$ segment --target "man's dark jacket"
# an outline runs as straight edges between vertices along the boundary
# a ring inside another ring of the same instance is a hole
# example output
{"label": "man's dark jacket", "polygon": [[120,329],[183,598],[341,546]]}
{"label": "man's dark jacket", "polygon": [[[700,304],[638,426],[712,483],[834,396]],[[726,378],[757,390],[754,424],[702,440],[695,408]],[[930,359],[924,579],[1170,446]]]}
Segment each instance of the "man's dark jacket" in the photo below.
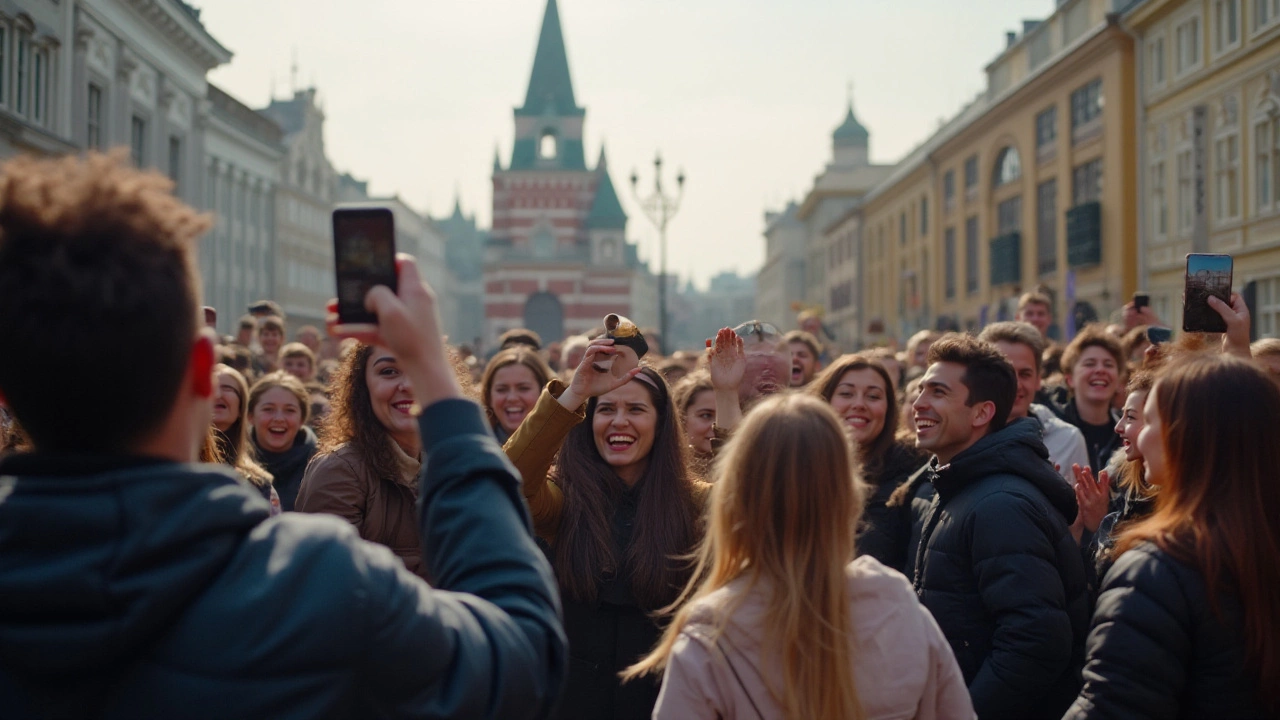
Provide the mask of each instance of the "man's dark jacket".
{"label": "man's dark jacket", "polygon": [[13,456],[0,465],[0,714],[8,718],[348,718],[401,717],[529,718],[546,716],[563,681],[566,653],[552,571],[534,543],[517,478],[474,403],[454,399],[429,406],[420,419],[426,461],[420,481],[422,545],[425,563],[438,589],[431,589],[386,548],[361,541],[351,525],[335,517],[290,513],[269,519],[269,507],[256,492],[219,468],[120,458]]}
{"label": "man's dark jacket", "polygon": [[1054,471],[1034,420],[1018,419],[958,454],[949,465],[929,470],[936,494],[926,513],[911,573],[917,594],[939,624],[951,646],[967,682],[977,714],[984,720],[1000,718],[1060,718],[1078,692],[1089,613],[1084,569],[1079,548],[1068,530],[1077,510],[1073,489]]}

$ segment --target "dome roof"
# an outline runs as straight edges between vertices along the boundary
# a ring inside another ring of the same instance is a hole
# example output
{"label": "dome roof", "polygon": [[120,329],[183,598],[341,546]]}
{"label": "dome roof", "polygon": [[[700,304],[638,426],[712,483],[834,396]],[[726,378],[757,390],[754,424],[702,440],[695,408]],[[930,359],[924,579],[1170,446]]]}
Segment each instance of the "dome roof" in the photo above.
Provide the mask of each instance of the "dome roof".
{"label": "dome roof", "polygon": [[869,132],[855,117],[851,102],[843,123],[832,133],[833,141],[838,145],[868,144]]}

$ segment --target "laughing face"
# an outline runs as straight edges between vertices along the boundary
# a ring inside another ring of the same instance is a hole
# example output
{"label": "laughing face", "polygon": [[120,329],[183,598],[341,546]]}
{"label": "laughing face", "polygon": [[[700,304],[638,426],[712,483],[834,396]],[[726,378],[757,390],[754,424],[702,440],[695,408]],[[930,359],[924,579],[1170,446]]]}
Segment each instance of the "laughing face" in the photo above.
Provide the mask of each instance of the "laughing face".
{"label": "laughing face", "polygon": [[253,409],[251,418],[256,442],[262,450],[273,453],[281,453],[291,448],[302,424],[302,408],[296,395],[282,387],[273,387],[261,395]]}
{"label": "laughing face", "polygon": [[790,360],[789,353],[785,345],[776,345],[769,341],[753,341],[749,340],[744,343],[744,351],[746,358],[746,367],[739,391],[740,401],[744,404],[758,397],[778,392],[789,385],[790,371]]}
{"label": "laughing face", "polygon": [[711,390],[701,390],[690,401],[684,417],[684,427],[690,445],[698,454],[707,455],[712,454],[712,441],[714,437],[714,428],[716,417],[715,392]]}
{"label": "laughing face", "polygon": [[882,377],[875,370],[863,368],[849,371],[841,377],[831,398],[831,406],[844,421],[856,443],[861,446],[872,445],[884,428],[890,394]]}
{"label": "laughing face", "polygon": [[1143,417],[1143,410],[1147,395],[1146,391],[1136,391],[1129,394],[1123,407],[1122,416],[1115,427],[1115,431],[1123,440],[1123,448],[1126,460],[1131,461],[1144,458],[1138,447],[1138,438],[1144,426]]}
{"label": "laughing face", "polygon": [[374,347],[365,371],[365,377],[373,412],[379,422],[406,453],[412,457],[417,456],[420,446],[417,421],[412,412],[413,405],[412,384],[399,366],[397,357],[385,347]]}
{"label": "laughing face", "polygon": [[217,386],[213,409],[213,424],[219,430],[225,432],[234,424],[240,415],[241,403],[238,385],[229,373],[219,373],[216,378]]}
{"label": "laughing face", "polygon": [[1088,405],[1099,406],[1110,406],[1118,387],[1119,379],[1119,369],[1115,357],[1103,347],[1092,346],[1083,350],[1071,374],[1067,380],[1077,399]]}
{"label": "laughing face", "polygon": [[598,398],[592,421],[592,429],[597,451],[625,483],[632,485],[639,480],[647,466],[648,457],[653,445],[658,417],[650,392],[640,380],[634,380]]}
{"label": "laughing face", "polygon": [[488,402],[491,411],[504,431],[509,434],[516,430],[537,402],[541,388],[533,371],[522,363],[514,362],[497,370],[494,374]]}
{"label": "laughing face", "polygon": [[1009,419],[1028,417],[1030,405],[1041,385],[1041,380],[1035,354],[1031,347],[1023,343],[1001,340],[994,343],[1014,368],[1017,381],[1017,390]]}
{"label": "laughing face", "polygon": [[1138,434],[1137,442],[1138,450],[1144,461],[1145,477],[1148,483],[1160,486],[1165,469],[1165,448],[1162,436],[1162,424],[1156,400],[1156,387],[1148,393],[1143,405],[1142,416],[1143,426]]}
{"label": "laughing face", "polygon": [[812,380],[816,372],[818,360],[809,345],[803,342],[789,342],[789,347],[791,358],[791,364],[790,387],[800,387],[806,385]]}
{"label": "laughing face", "polygon": [[966,370],[963,365],[949,362],[937,362],[930,366],[922,378],[919,394],[912,406],[913,419],[916,427],[918,446],[937,455],[941,464],[948,464],[955,456],[981,438],[994,413],[994,404],[990,402],[976,403],[972,406],[967,405],[970,390],[961,382]]}

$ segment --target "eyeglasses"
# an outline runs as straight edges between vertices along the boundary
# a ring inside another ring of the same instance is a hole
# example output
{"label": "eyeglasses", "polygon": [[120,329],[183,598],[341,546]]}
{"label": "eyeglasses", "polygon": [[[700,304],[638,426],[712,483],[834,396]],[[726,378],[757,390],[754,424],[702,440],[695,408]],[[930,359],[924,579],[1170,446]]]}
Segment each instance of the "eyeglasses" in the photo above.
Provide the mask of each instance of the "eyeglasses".
{"label": "eyeglasses", "polygon": [[733,332],[744,340],[752,339],[750,336],[754,335],[756,341],[770,341],[775,342],[781,339],[782,333],[773,325],[767,322],[753,321],[742,324],[734,328]]}

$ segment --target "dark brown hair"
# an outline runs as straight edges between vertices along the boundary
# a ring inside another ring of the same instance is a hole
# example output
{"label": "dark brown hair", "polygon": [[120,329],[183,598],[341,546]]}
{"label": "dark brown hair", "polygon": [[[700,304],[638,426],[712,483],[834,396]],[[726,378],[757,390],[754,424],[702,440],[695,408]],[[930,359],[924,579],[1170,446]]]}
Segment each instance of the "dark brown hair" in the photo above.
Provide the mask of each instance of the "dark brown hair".
{"label": "dark brown hair", "polygon": [[674,385],[672,392],[674,404],[681,423],[691,404],[695,402],[698,395],[705,391],[714,391],[709,372],[705,370],[697,370],[688,374]]}
{"label": "dark brown hair", "polygon": [[995,345],[967,335],[949,334],[936,341],[931,347],[928,356],[928,365],[940,362],[947,362],[965,366],[965,371],[960,381],[968,388],[967,406],[971,407],[977,403],[991,401],[996,407],[990,425],[990,432],[997,432],[1005,427],[1016,396],[1017,388],[1016,374],[1012,366]]}
{"label": "dark brown hair", "polygon": [[595,445],[593,421],[599,398],[593,398],[587,403],[586,421],[572,428],[560,452],[556,479],[564,494],[562,519],[552,552],[553,564],[564,596],[583,602],[594,602],[601,579],[608,573],[626,579],[641,608],[653,612],[670,604],[687,583],[693,567],[684,561],[699,540],[700,529],[693,497],[693,482],[687,470],[687,451],[667,383],[652,367],[641,368],[643,378],[631,380],[645,387],[658,414],[653,443],[644,473],[635,487],[639,494],[634,533],[622,557],[614,557],[612,521],[615,509],[627,487],[600,455]]}
{"label": "dark brown hair", "polygon": [[[195,338],[203,322],[198,319],[199,275],[194,263],[193,244],[210,226],[211,220],[172,196],[173,183],[158,173],[130,168],[122,151],[106,155],[93,153],[47,161],[21,156],[0,167],[0,334],[8,350],[0,353],[0,392],[39,450],[115,453],[124,451],[156,431],[169,415],[187,371]],[[95,407],[112,407],[110,423],[84,405],[85,397],[93,397]],[[94,358],[95,372],[84,373],[85,359]],[[147,348],[147,362],[138,362],[138,348]]]}
{"label": "dark brown hair", "polygon": [[517,344],[499,352],[490,361],[486,367],[481,380],[481,401],[487,420],[492,428],[498,427],[497,417],[490,406],[490,395],[497,371],[510,365],[520,364],[530,369],[541,391],[555,375],[537,351],[529,346]]}
{"label": "dark brown hair", "polygon": [[1085,350],[1091,347],[1100,347],[1109,353],[1117,363],[1117,371],[1121,371],[1127,366],[1127,359],[1124,355],[1120,341],[1113,335],[1100,323],[1094,323],[1086,326],[1065,348],[1061,360],[1061,368],[1063,373],[1068,376],[1072,374],[1075,366]]}
{"label": "dark brown hair", "polygon": [[346,353],[334,373],[329,386],[331,394],[331,410],[321,430],[316,456],[330,454],[349,444],[375,477],[389,479],[399,477],[400,472],[396,458],[389,445],[389,434],[374,413],[366,376],[367,368],[375,347],[361,342],[350,352]]}
{"label": "dark brown hair", "polygon": [[817,338],[812,334],[802,330],[793,330],[786,333],[783,338],[784,342],[789,344],[798,342],[807,346],[813,356],[815,361],[818,361],[822,353],[821,345]]}
{"label": "dark brown hair", "polygon": [[878,473],[895,441],[895,436],[899,426],[899,404],[894,393],[894,387],[888,372],[880,362],[865,355],[855,354],[842,356],[820,374],[807,388],[808,394],[818,397],[830,404],[837,388],[844,375],[852,371],[873,370],[885,384],[887,409],[882,430],[869,446],[857,448],[865,474],[872,475]]}
{"label": "dark brown hair", "polygon": [[1165,472],[1153,481],[1160,486],[1152,515],[1126,529],[1117,540],[1117,556],[1147,540],[1178,560],[1196,568],[1203,574],[1213,611],[1220,614],[1220,595],[1237,595],[1242,610],[1246,665],[1254,673],[1259,693],[1272,712],[1280,711],[1280,612],[1280,484],[1275,481],[1276,468],[1280,466],[1280,443],[1275,442],[1275,429],[1280,423],[1280,387],[1253,364],[1226,354],[1201,353],[1173,358],[1160,372],[1153,390],[1161,425],[1161,441],[1165,455]]}

